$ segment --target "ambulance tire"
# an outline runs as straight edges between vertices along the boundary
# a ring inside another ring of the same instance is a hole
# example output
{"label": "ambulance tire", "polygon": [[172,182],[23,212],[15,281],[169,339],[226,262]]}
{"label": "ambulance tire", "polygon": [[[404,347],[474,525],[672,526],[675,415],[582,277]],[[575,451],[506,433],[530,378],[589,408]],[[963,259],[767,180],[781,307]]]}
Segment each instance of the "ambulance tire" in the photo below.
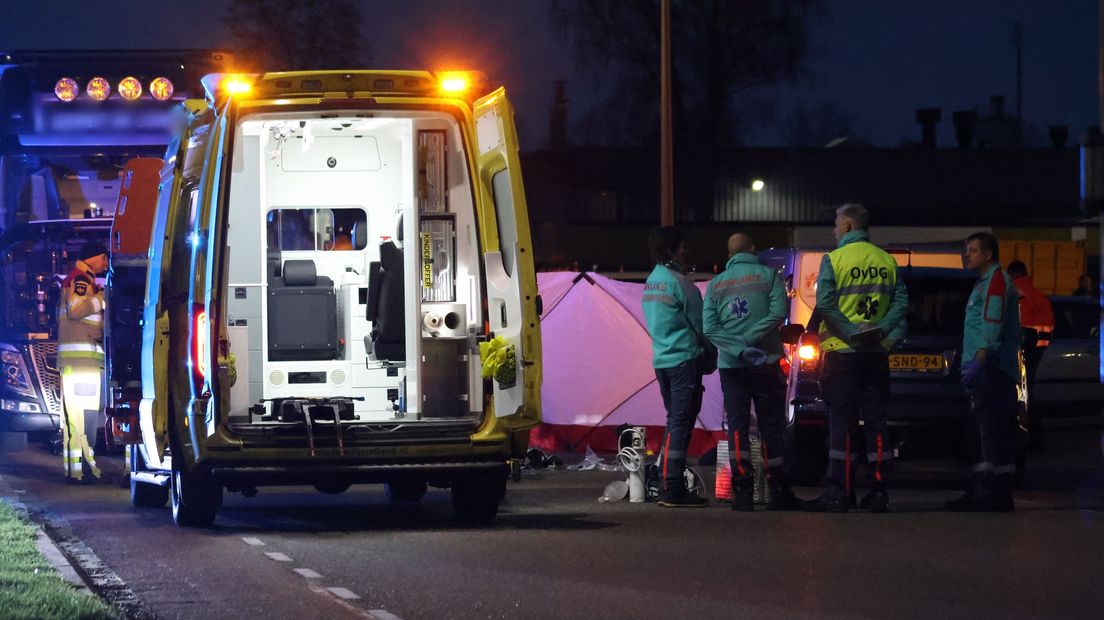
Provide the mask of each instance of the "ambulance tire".
{"label": "ambulance tire", "polygon": [[420,502],[427,491],[427,483],[424,479],[414,478],[400,478],[391,481],[386,484],[386,495],[389,502],[393,504],[416,504]]}
{"label": "ambulance tire", "polygon": [[201,474],[181,471],[174,464],[171,480],[172,519],[179,527],[197,527],[206,528],[211,527],[222,504],[223,494],[222,486],[209,480]]}
{"label": "ambulance tire", "polygon": [[27,447],[28,441],[26,432],[21,431],[15,432],[8,431],[6,432],[0,432],[0,453],[15,453],[24,451]]}
{"label": "ambulance tire", "polygon": [[[133,476],[129,476],[130,499],[133,506],[137,507],[164,508],[169,501],[170,489],[166,486],[140,482]],[[145,465],[139,445],[132,446],[130,468],[130,473],[145,471]]]}
{"label": "ambulance tire", "polygon": [[351,484],[346,482],[338,481],[322,481],[314,484],[315,489],[324,494],[333,495],[337,495],[346,491],[350,488]]}
{"label": "ambulance tire", "polygon": [[789,475],[792,483],[801,486],[808,486],[817,485],[825,475],[827,467],[827,436],[826,427],[814,426],[807,426],[803,427],[792,424],[787,428],[786,438]]}
{"label": "ambulance tire", "polygon": [[504,468],[485,471],[461,472],[452,482],[452,501],[457,520],[463,525],[473,527],[489,525],[496,517],[500,501],[504,495],[508,469]]}

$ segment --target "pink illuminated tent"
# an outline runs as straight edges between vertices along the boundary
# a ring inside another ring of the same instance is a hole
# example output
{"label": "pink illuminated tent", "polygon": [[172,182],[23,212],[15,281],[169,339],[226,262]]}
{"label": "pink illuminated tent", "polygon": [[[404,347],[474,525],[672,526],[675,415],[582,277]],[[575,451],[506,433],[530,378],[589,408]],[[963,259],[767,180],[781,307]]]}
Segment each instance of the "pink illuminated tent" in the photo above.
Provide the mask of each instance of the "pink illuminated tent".
{"label": "pink illuminated tent", "polygon": [[[647,426],[649,448],[657,448],[665,425],[666,415],[651,362],[651,341],[645,328],[642,308],[643,284],[619,282],[593,273],[549,272],[538,274],[538,286],[544,305],[544,313],[541,318],[543,349],[543,424],[531,433],[531,446],[552,451],[583,451],[588,445],[598,452],[615,452],[617,446],[616,429],[624,424]],[[697,455],[713,447],[721,435],[723,408],[718,374],[706,377],[703,404],[691,446],[691,453]],[[698,286],[704,291],[706,283],[701,281]]]}

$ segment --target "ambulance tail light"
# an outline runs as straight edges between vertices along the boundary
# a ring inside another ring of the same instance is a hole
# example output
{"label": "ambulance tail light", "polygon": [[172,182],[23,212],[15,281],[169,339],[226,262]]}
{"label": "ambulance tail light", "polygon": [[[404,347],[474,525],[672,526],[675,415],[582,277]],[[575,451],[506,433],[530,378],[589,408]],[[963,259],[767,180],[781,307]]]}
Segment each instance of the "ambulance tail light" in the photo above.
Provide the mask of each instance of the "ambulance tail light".
{"label": "ambulance tail light", "polygon": [[208,318],[205,311],[201,309],[194,312],[193,339],[191,365],[193,373],[193,380],[197,390],[201,391],[208,378],[211,351],[210,346],[210,332]]}
{"label": "ambulance tail light", "polygon": [[819,340],[816,334],[806,333],[799,338],[797,349],[797,355],[802,370],[811,370],[816,368],[821,353],[819,345]]}

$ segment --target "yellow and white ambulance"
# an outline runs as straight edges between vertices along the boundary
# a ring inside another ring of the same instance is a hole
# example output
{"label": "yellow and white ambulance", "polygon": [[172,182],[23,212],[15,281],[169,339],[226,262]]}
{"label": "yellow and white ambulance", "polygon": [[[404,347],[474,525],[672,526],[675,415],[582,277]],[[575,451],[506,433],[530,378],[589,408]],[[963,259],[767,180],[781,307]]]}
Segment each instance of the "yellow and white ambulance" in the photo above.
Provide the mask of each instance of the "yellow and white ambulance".
{"label": "yellow and white ambulance", "polygon": [[140,445],[131,462],[134,504],[163,505],[170,499],[177,524],[205,526],[214,521],[224,490],[252,495],[262,485],[307,484],[330,494],[356,483],[385,483],[393,501],[418,501],[429,486],[450,487],[457,518],[470,524],[492,520],[505,491],[509,460],[524,455],[529,429],[540,422],[541,348],[533,257],[512,109],[502,88],[476,99],[474,75],[406,71],[323,71],[206,76],[207,98],[182,104],[179,130],[166,154],[152,235],[143,322]]}

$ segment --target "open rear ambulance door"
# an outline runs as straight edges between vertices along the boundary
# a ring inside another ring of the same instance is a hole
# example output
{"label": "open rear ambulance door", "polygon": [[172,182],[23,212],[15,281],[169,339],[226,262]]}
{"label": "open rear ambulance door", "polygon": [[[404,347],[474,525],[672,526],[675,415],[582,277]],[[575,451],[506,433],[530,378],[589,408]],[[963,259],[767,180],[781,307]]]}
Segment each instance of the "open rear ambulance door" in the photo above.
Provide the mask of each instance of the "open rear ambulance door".
{"label": "open rear ambulance door", "polygon": [[142,399],[139,406],[142,445],[145,449],[143,457],[147,466],[156,469],[166,469],[165,456],[168,445],[170,329],[168,301],[162,294],[170,275],[168,271],[175,241],[173,230],[181,211],[189,211],[176,203],[182,199],[189,164],[195,167],[197,158],[200,164],[206,144],[206,135],[196,135],[196,130],[202,128],[208,108],[204,100],[186,100],[182,105],[188,128],[170,142],[166,160],[161,170],[155,211],[152,219],[146,292],[143,312],[142,349]]}
{"label": "open rear ambulance door", "polygon": [[484,256],[484,277],[488,299],[488,319],[491,331],[507,340],[515,349],[517,380],[513,386],[504,386],[493,380],[494,412],[511,430],[522,430],[540,424],[541,347],[537,306],[537,292],[530,231],[518,153],[519,147],[512,108],[506,97],[505,89],[500,88],[474,103],[477,146],[477,169],[483,207],[480,211]]}

